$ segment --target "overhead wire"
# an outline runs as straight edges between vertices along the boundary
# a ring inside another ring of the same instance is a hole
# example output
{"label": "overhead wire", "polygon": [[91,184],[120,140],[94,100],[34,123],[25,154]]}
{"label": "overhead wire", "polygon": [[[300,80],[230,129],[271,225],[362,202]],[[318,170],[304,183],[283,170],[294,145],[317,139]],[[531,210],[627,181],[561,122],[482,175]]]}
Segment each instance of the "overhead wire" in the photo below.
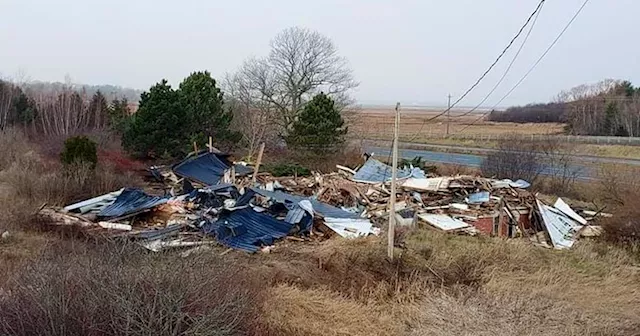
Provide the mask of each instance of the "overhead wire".
{"label": "overhead wire", "polygon": [[522,33],[539,11],[546,0],[541,0],[533,12],[529,16],[523,25],[519,30],[516,35],[512,38],[508,44],[504,49],[484,73],[478,78],[475,83],[464,92],[453,104],[443,111],[437,115],[428,119],[424,120],[423,124],[418,132],[411,138],[414,139],[419,135],[423,128],[426,123],[439,117],[447,113],[461,101],[473,90],[477,87],[480,83],[488,74],[502,58],[520,36]]}
{"label": "overhead wire", "polygon": [[459,133],[467,129],[479,121],[492,111],[508,97],[528,76],[539,64],[564,34],[586,6],[590,0],[585,0],[581,6],[565,26],[554,40],[549,46],[530,68],[510,90],[490,109],[470,124],[466,126],[456,133]]}
{"label": "overhead wire", "polygon": [[499,80],[484,98],[475,106],[470,110],[464,113],[458,115],[452,116],[456,118],[465,116],[470,114],[477,110],[496,90],[504,80],[510,71],[518,57],[522,51],[532,32],[534,27],[542,10],[544,3],[542,3],[531,24],[528,31],[523,40],[519,48],[506,69]]}

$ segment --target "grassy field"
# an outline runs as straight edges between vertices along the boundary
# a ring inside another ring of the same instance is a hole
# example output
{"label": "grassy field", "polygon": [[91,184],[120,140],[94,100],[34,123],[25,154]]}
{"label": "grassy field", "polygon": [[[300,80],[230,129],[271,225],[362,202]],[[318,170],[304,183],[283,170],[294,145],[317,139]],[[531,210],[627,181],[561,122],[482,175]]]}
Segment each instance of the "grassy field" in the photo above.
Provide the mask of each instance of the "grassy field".
{"label": "grassy field", "polygon": [[[496,148],[498,141],[494,140],[451,139],[433,138],[433,136],[442,136],[446,134],[447,117],[443,116],[427,123],[423,122],[439,114],[441,110],[428,109],[424,110],[411,110],[402,111],[400,127],[400,141],[419,143],[485,148]],[[478,120],[482,113],[475,113],[457,118],[453,118],[463,112],[452,110],[451,115],[450,134],[463,134],[476,135],[480,134],[493,135],[507,135],[511,134],[530,135],[549,135],[562,134],[564,124],[558,123],[501,123]],[[365,108],[358,112],[357,123],[351,126],[350,130],[355,138],[389,140],[393,139],[393,129],[394,117],[392,109],[370,109]],[[640,159],[640,146],[581,144],[572,144],[572,150],[575,154],[617,158]]]}
{"label": "grassy field", "polygon": [[[528,123],[524,124],[491,122],[480,119],[482,112],[473,113],[468,115],[459,117],[464,111],[457,111],[451,110],[450,134],[482,134],[486,133],[497,134],[508,134],[512,133],[525,134],[561,134],[565,124],[555,123]],[[425,135],[446,135],[447,115],[435,119],[424,124],[425,121],[439,114],[443,110],[425,109],[401,110],[400,133],[413,135],[419,133]],[[367,136],[393,136],[394,113],[392,109],[380,109],[364,108],[358,112],[358,123],[352,126],[352,130]]]}

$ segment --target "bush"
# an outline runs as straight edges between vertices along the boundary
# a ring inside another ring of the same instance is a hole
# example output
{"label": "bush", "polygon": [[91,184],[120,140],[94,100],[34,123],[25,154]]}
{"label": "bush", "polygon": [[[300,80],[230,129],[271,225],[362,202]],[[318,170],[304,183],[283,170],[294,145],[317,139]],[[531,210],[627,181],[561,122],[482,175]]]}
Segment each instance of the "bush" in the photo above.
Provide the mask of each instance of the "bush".
{"label": "bush", "polygon": [[520,139],[516,135],[510,138],[500,141],[497,150],[488,154],[481,165],[481,171],[486,177],[506,178],[514,180],[523,179],[534,185],[544,168],[544,153],[541,152],[542,148],[538,143]]}
{"label": "bush", "polygon": [[307,176],[311,175],[311,171],[307,168],[295,163],[277,163],[275,164],[265,164],[262,170],[271,173],[274,177],[293,176]]}
{"label": "bush", "polygon": [[97,246],[63,241],[48,254],[43,255],[24,267],[5,289],[0,300],[0,334],[7,335],[231,335],[248,334],[255,320],[254,314],[259,294],[249,277],[240,269],[216,255],[200,255],[196,258],[184,259],[177,255],[157,254],[146,254],[135,246],[111,243]]}
{"label": "bush", "polygon": [[88,164],[91,168],[95,168],[97,164],[97,152],[96,143],[84,136],[78,136],[69,138],[65,141],[64,148],[61,154],[61,162],[67,166],[75,164]]}

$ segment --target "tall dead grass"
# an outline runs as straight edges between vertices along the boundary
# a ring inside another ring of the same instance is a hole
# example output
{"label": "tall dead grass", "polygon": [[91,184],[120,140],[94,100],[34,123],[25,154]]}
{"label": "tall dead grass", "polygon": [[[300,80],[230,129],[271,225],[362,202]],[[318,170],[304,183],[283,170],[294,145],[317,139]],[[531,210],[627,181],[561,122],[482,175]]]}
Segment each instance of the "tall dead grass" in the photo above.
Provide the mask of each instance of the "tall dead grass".
{"label": "tall dead grass", "polygon": [[257,303],[261,294],[244,271],[219,257],[210,255],[197,258],[182,258],[176,255],[156,254],[146,254],[134,246],[127,245],[107,244],[95,246],[77,242],[63,241],[22,268],[3,290],[0,295],[0,333],[15,335],[227,335],[249,334],[255,327]]}
{"label": "tall dead grass", "polygon": [[0,217],[0,230],[31,224],[31,216],[42,204],[56,205],[60,206],[68,203],[85,199],[128,186],[142,186],[142,181],[132,172],[125,172],[119,171],[108,162],[99,162],[97,168],[93,169],[86,165],[77,165],[65,168],[56,160],[51,160],[44,157],[37,151],[38,147],[27,141],[26,137],[18,130],[9,130],[0,134],[0,143],[3,147],[3,154],[0,158]]}
{"label": "tall dead grass", "polygon": [[[386,260],[384,240],[376,239],[354,240],[329,240],[319,247],[294,256],[296,264],[271,264],[269,268],[277,278],[263,306],[264,320],[277,334],[298,335],[348,334],[353,335],[439,335],[566,334],[633,335],[640,327],[640,312],[636,308],[640,303],[640,272],[633,257],[627,250],[599,242],[580,242],[573,250],[561,252],[534,247],[523,241],[504,241],[500,239],[450,236],[431,231],[418,230],[406,236],[406,249],[396,249],[397,259],[392,263]],[[284,267],[275,272],[274,267]]]}

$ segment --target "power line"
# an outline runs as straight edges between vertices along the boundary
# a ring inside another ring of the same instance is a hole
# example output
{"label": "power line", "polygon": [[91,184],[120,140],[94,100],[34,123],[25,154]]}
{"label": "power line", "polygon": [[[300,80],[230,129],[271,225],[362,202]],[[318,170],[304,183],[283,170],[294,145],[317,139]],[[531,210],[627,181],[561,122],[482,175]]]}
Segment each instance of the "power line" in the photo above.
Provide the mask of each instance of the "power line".
{"label": "power line", "polygon": [[[496,59],[474,84],[448,108],[444,111],[437,115],[431,118],[424,121],[424,123],[428,122],[441,116],[448,112],[467,96],[472,90],[476,88],[479,84],[488,74],[495,66],[506,53],[528,25],[541,8],[546,0],[541,0],[535,10],[529,16],[524,24],[513,38]],[[422,131],[422,127],[414,137],[415,138]]]}
{"label": "power line", "polygon": [[480,107],[495,91],[503,81],[506,77],[509,72],[523,49],[530,36],[537,21],[543,6],[540,6],[540,10],[536,14],[534,19],[518,50],[512,59],[510,63],[499,80],[485,97],[474,107],[470,110],[462,114],[453,117],[460,117],[468,115],[472,113]]}
{"label": "power line", "polygon": [[458,133],[463,131],[467,129],[480,120],[494,109],[500,104],[520,85],[537,66],[555,45],[582,11],[590,0],[585,0],[581,6],[550,45],[545,51],[537,60],[532,66],[522,77],[488,112],[486,112],[473,122],[462,129]]}
{"label": "power line", "polygon": [[567,24],[560,33],[551,44],[533,65],[511,89],[494,105],[492,109],[496,107],[514,91],[528,76],[537,66],[555,45],[559,40],[562,36],[568,29],[585,7],[590,0],[585,0],[582,5]]}

